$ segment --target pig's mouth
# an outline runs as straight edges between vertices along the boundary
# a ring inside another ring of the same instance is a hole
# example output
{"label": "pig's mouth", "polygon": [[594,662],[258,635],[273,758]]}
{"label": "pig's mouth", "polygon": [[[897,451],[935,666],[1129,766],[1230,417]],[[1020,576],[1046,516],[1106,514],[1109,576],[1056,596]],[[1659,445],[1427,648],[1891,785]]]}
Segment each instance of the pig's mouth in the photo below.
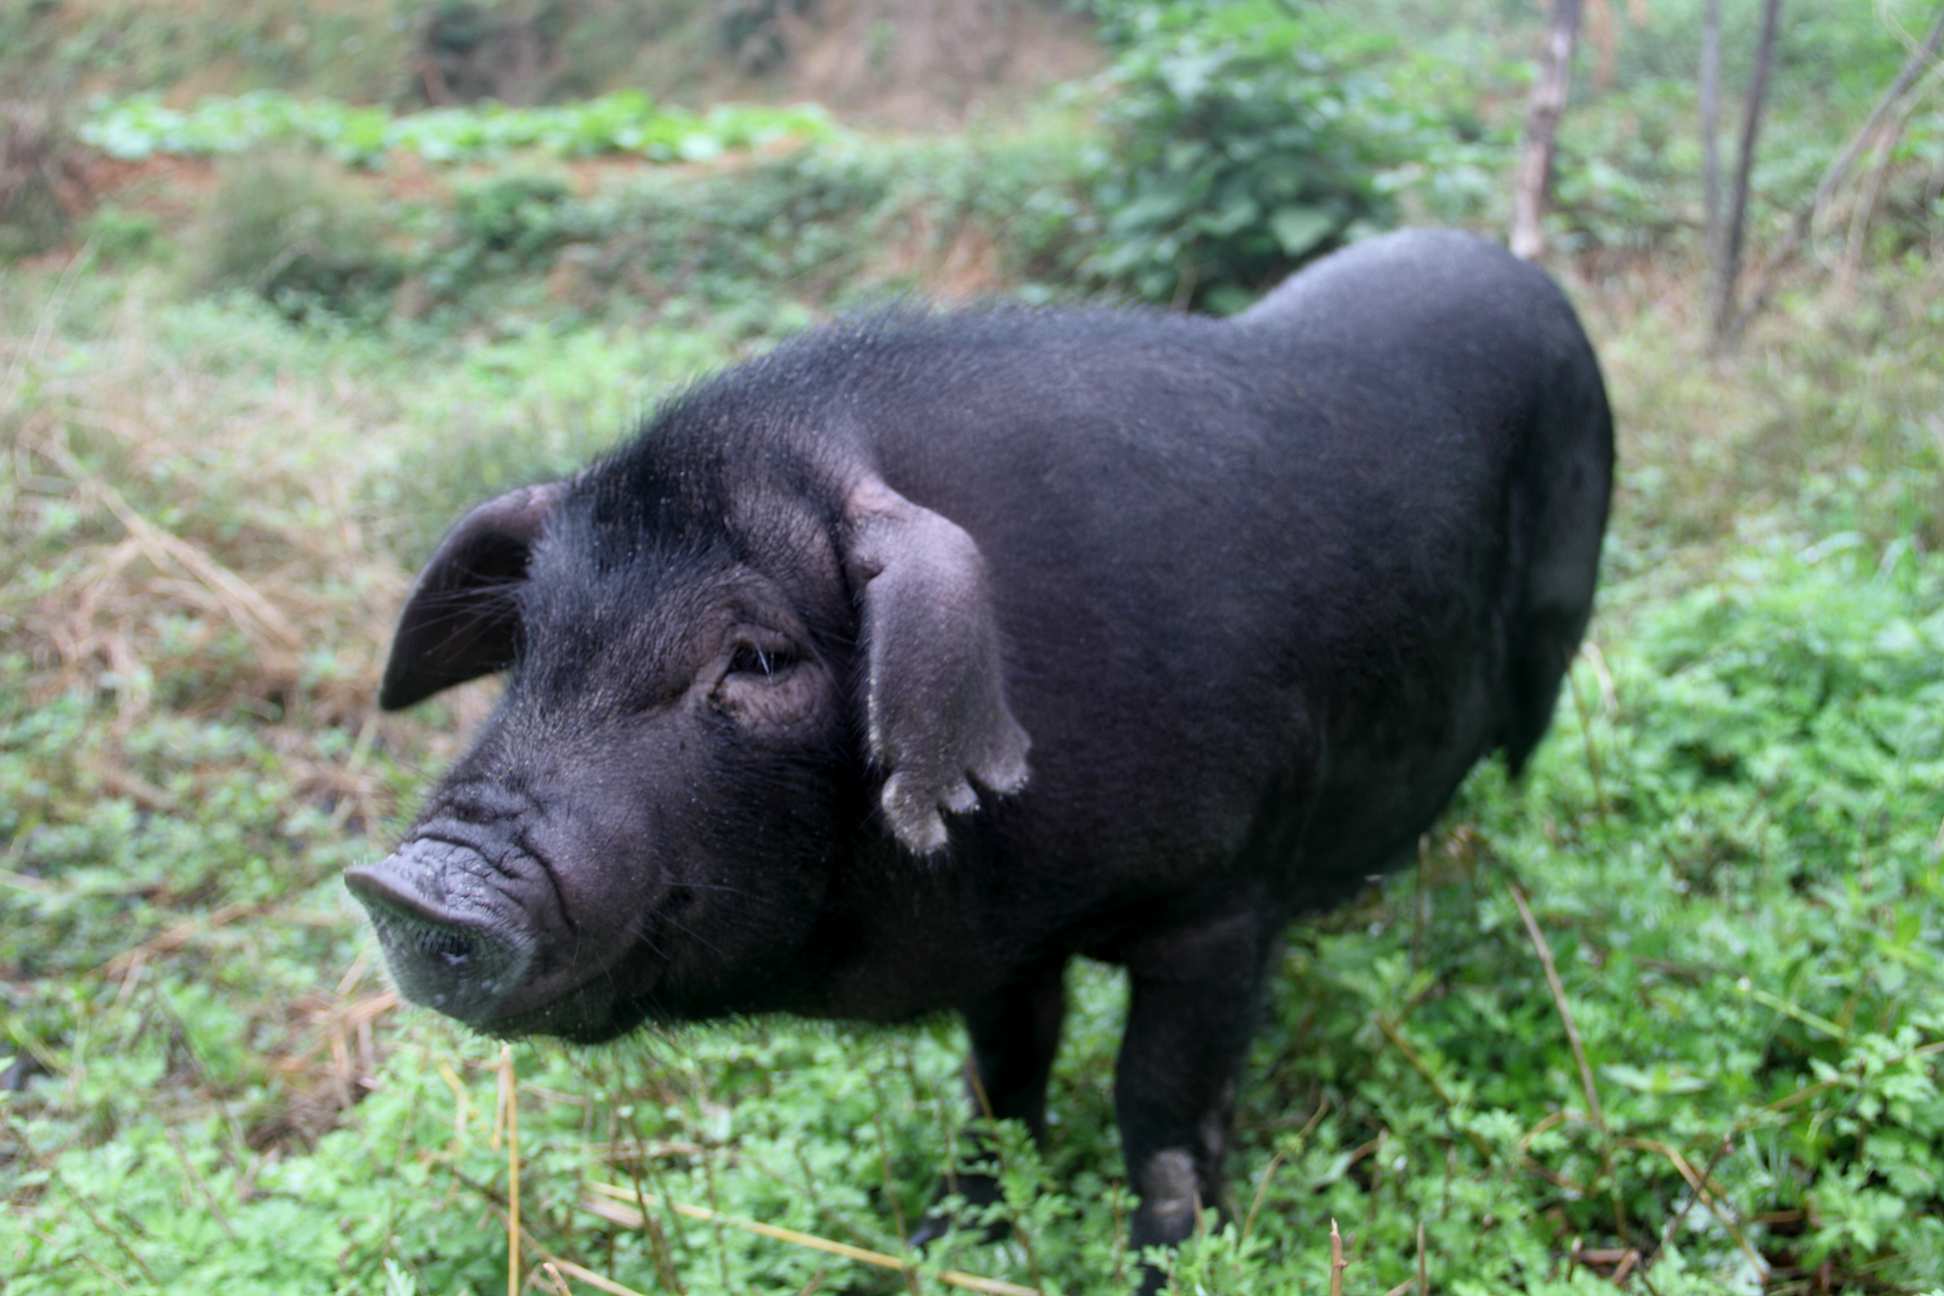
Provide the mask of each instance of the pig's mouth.
{"label": "pig's mouth", "polygon": [[[523,850],[491,856],[472,842],[421,832],[388,858],[347,870],[346,885],[367,909],[397,987],[405,997],[491,1035],[508,1038],[545,1033],[578,1042],[596,1042],[625,1030],[614,1026],[617,994],[610,967],[617,957],[589,961],[548,869]],[[632,942],[619,941],[611,953],[618,957]]]}

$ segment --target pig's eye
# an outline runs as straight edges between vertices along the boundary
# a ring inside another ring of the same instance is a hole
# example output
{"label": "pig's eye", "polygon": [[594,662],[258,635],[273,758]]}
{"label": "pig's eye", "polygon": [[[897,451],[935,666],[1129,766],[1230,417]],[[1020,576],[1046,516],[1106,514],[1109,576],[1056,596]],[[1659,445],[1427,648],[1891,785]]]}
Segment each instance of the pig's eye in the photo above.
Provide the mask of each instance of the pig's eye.
{"label": "pig's eye", "polygon": [[759,675],[767,680],[787,671],[801,660],[795,650],[785,647],[767,648],[745,641],[738,645],[733,654],[727,670],[728,675]]}
{"label": "pig's eye", "polygon": [[775,633],[736,639],[721,674],[710,693],[710,703],[745,729],[759,734],[786,735],[793,733],[815,712],[820,695],[817,673],[807,668],[810,658],[781,635]]}

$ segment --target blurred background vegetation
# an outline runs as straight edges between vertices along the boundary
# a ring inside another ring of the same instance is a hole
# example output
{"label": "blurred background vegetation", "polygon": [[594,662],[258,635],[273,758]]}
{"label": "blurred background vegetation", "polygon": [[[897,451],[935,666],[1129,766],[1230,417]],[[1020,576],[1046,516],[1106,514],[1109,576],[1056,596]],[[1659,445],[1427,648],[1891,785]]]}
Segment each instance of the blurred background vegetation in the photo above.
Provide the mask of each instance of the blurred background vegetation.
{"label": "blurred background vegetation", "polygon": [[[395,1000],[337,874],[379,850],[493,693],[488,683],[398,719],[372,713],[374,682],[403,585],[450,517],[475,498],[576,464],[679,384],[846,308],[891,296],[1111,300],[1228,313],[1316,254],[1404,222],[1501,230],[1547,15],[1534,0],[330,0],[18,0],[0,9],[0,1212],[4,1291],[488,1292],[516,1276],[537,1291],[945,1291],[947,1267],[1047,1292],[1121,1292],[1132,1275],[1108,1084],[1123,991],[1109,970],[1081,968],[1046,1156],[1001,1131],[1011,1241],[957,1237],[902,1275],[674,1211],[676,1202],[897,1255],[950,1147],[965,1155],[952,1023],[881,1034],[774,1022],[649,1037],[591,1054],[525,1044],[511,1057]],[[1587,0],[1545,219],[1549,258],[1596,335],[1620,418],[1621,480],[1601,611],[1553,736],[1523,787],[1481,770],[1413,873],[1296,932],[1240,1106],[1235,1212],[1171,1260],[1179,1292],[1331,1291],[1330,1220],[1343,1231],[1346,1292],[1926,1292],[1944,1285],[1944,105],[1934,58],[1874,130],[1856,134],[1939,15],[1935,0],[1785,5],[1749,185],[1749,321],[1724,347],[1712,335],[1696,71],[1710,0]],[[1731,152],[1762,18],[1757,0],[1720,0],[1724,149]],[[523,1260],[509,1256],[505,1093],[519,1095]],[[1550,995],[1521,894],[1559,965]],[[1820,184],[1851,141],[1862,149],[1840,185]]]}

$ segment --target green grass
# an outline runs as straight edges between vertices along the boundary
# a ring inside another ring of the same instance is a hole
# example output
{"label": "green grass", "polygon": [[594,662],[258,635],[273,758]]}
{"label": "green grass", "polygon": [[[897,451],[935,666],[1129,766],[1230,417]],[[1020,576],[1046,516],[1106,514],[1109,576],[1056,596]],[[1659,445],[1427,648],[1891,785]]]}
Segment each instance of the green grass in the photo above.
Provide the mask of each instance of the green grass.
{"label": "green grass", "polygon": [[436,163],[466,162],[522,151],[564,158],[629,155],[656,162],[698,162],[780,141],[823,138],[833,131],[828,118],[816,107],[779,108],[722,104],[701,115],[656,103],[640,92],[625,91],[569,104],[537,107],[511,107],[494,104],[395,115],[383,107],[299,98],[269,90],[243,95],[207,97],[185,111],[167,107],[154,95],[139,95],[98,105],[79,128],[82,139],[112,157],[130,161],[158,155],[206,156],[236,153],[267,146],[308,145],[348,164],[373,164],[393,153],[411,154]]}
{"label": "green grass", "polygon": [[[1597,645],[1526,784],[1481,770],[1413,873],[1322,922],[1296,927],[1242,1096],[1233,1183],[1248,1229],[1212,1230],[1176,1258],[1178,1290],[1323,1290],[1331,1218],[1347,1238],[1346,1291],[1382,1293],[1415,1273],[1419,1224],[1435,1291],[1601,1291],[1620,1251],[1640,1250],[1657,1293],[1757,1290],[1756,1255],[1777,1291],[1805,1290],[1825,1263],[1837,1290],[1921,1291],[1944,1270],[1944,846],[1944,565],[1935,552],[1936,503],[1905,476],[1934,470],[1937,319],[1921,276],[1888,277],[1848,306],[1806,298],[1714,376],[1693,369],[1676,320],[1594,296],[1623,413],[1625,479]],[[401,582],[442,521],[474,495],[575,462],[669,385],[753,345],[732,335],[589,324],[484,338],[291,322],[245,299],[170,301],[152,271],[96,266],[68,279],[25,275],[0,303],[16,396],[4,413],[0,512],[14,564],[0,593],[0,963],[6,970],[5,1046],[37,1074],[0,1101],[0,1260],[16,1293],[135,1290],[487,1292],[505,1281],[505,1150],[491,1146],[497,1049],[387,998],[373,945],[335,875],[370,854],[485,700],[480,689],[422,718],[373,720],[365,703]],[[787,1244],[661,1212],[662,1196],[896,1254],[961,1126],[954,1025],[883,1033],[768,1022],[647,1037],[591,1054],[540,1044],[517,1048],[527,1245],[649,1291],[671,1279],[687,1291],[904,1290],[903,1281]],[[1108,1082],[1124,999],[1111,970],[1084,966],[1054,1089],[1057,1124],[1044,1158],[1003,1137],[1014,1242],[955,1239],[925,1261],[1058,1292],[1116,1291],[1131,1271]],[[640,1189],[660,1232],[615,1227],[582,1207],[592,1181]],[[1526,892],[1564,987],[1556,1003],[1512,895]],[[1566,1043],[1561,1003],[1585,1041],[1591,1096]],[[217,565],[246,581],[271,611],[215,581]]]}

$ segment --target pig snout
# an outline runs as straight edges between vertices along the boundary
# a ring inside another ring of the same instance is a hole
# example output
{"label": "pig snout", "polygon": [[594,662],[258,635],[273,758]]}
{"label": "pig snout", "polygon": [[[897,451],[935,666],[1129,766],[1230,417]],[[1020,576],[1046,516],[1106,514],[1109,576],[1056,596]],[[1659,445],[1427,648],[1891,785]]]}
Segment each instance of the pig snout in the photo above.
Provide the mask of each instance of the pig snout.
{"label": "pig snout", "polygon": [[[561,970],[540,968],[539,950],[561,944],[542,866],[516,852],[488,854],[475,846],[419,835],[382,860],[348,869],[345,884],[369,913],[396,984],[405,997],[481,1029],[508,1034],[525,1032],[536,1013],[551,1017],[570,1006],[561,1002]],[[585,1008],[581,995],[571,1007]]]}
{"label": "pig snout", "polygon": [[476,1026],[490,1022],[525,979],[532,960],[532,939],[520,934],[531,925],[483,879],[490,867],[476,850],[453,843],[419,837],[383,860],[348,870],[345,884],[367,909],[399,989],[406,997]]}

